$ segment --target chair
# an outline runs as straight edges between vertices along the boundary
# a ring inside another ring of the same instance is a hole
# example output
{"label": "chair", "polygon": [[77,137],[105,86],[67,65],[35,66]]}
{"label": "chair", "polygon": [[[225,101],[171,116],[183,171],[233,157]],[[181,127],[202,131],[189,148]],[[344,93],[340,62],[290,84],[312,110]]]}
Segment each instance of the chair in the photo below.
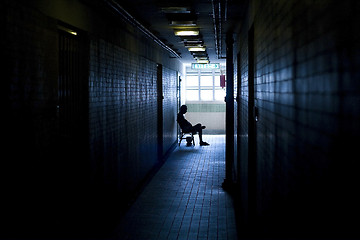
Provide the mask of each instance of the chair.
{"label": "chair", "polygon": [[192,142],[193,146],[195,146],[194,135],[194,133],[190,132],[184,132],[181,130],[179,141],[179,147],[180,145],[182,140],[188,138],[186,137],[191,137]]}

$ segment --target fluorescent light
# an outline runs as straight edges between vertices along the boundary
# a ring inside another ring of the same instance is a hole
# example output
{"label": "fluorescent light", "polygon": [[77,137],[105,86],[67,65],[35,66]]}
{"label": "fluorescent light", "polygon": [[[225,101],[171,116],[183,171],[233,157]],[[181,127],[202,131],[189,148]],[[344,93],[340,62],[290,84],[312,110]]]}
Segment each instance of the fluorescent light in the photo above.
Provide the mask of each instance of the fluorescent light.
{"label": "fluorescent light", "polygon": [[186,44],[203,44],[203,40],[197,39],[185,39],[184,42]]}
{"label": "fluorescent light", "polygon": [[169,25],[173,26],[188,27],[192,27],[196,26],[196,23],[193,21],[171,21],[171,24]]}
{"label": "fluorescent light", "polygon": [[164,7],[166,8],[162,8],[162,12],[167,13],[191,13],[191,12],[188,8],[184,7]]}
{"label": "fluorescent light", "polygon": [[187,50],[194,52],[202,52],[206,51],[206,48],[204,47],[191,47]]}
{"label": "fluorescent light", "polygon": [[197,60],[197,63],[207,63],[205,64],[209,63],[209,60]]}
{"label": "fluorescent light", "polygon": [[197,36],[199,35],[199,31],[197,30],[182,30],[178,31],[175,31],[175,35],[178,36]]}
{"label": "fluorescent light", "polygon": [[207,58],[208,56],[206,52],[191,52],[191,54],[192,54],[194,58]]}
{"label": "fluorescent light", "polygon": [[208,57],[195,57],[194,56],[195,60],[199,61],[200,60],[209,60]]}
{"label": "fluorescent light", "polygon": [[186,48],[199,47],[204,47],[203,44],[190,44],[186,43],[184,44]]}

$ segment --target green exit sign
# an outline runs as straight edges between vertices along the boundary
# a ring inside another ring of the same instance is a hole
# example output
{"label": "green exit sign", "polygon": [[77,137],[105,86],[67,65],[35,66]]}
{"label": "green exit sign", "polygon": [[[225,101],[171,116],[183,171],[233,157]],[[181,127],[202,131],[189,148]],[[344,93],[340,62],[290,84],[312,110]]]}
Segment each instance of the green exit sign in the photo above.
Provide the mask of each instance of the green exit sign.
{"label": "green exit sign", "polygon": [[220,67],[220,63],[212,63],[206,64],[196,63],[192,63],[191,68],[194,69],[219,69]]}

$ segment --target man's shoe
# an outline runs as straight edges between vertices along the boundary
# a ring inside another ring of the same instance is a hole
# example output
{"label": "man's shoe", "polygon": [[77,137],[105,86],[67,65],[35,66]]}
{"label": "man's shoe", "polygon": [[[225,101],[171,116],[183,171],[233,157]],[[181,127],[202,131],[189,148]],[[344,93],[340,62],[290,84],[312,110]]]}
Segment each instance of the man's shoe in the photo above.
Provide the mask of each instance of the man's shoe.
{"label": "man's shoe", "polygon": [[206,142],[202,142],[201,141],[200,146],[206,146],[210,145],[210,144]]}
{"label": "man's shoe", "polygon": [[207,127],[205,126],[200,127],[203,129],[204,129]]}

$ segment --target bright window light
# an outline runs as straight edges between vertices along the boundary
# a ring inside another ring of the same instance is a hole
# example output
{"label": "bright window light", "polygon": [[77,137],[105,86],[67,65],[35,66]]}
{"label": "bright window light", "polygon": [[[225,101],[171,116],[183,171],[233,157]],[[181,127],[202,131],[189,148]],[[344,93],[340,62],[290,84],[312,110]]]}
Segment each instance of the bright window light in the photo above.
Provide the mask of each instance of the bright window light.
{"label": "bright window light", "polygon": [[189,101],[199,101],[199,90],[186,90],[186,99]]}
{"label": "bright window light", "polygon": [[223,101],[226,95],[225,89],[218,89],[218,87],[215,91],[215,100],[219,101]]}
{"label": "bright window light", "polygon": [[187,76],[187,86],[189,86],[194,87],[192,86],[198,87],[199,85],[199,80],[198,76]]}
{"label": "bright window light", "polygon": [[211,75],[212,76],[207,76],[201,75],[200,78],[200,86],[203,87],[208,86],[212,86],[213,84],[213,76]]}
{"label": "bright window light", "polygon": [[200,90],[200,94],[202,102],[203,101],[212,101],[213,99],[213,90]]}

